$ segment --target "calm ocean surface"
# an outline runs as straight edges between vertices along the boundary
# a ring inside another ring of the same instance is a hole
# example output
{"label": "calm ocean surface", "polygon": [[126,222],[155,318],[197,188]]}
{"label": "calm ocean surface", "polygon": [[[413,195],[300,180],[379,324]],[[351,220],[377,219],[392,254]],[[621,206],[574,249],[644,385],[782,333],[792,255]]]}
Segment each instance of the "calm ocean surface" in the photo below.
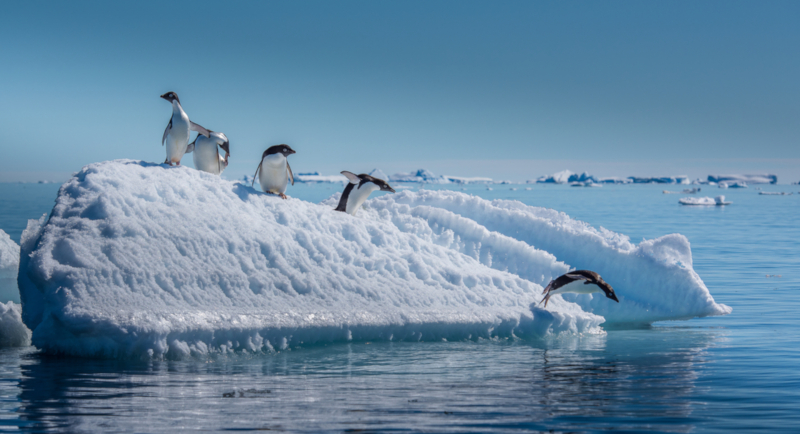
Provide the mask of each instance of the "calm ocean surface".
{"label": "calm ocean surface", "polygon": [[[662,189],[681,190],[682,186],[638,185],[583,188],[556,186],[495,185],[490,192],[485,186],[468,186],[465,191],[489,199],[510,199],[563,211],[575,218],[628,235],[635,242],[677,232],[686,235],[692,244],[694,266],[717,301],[733,307],[732,315],[677,322],[658,323],[647,329],[611,330],[603,336],[557,338],[534,342],[352,343],[301,348],[269,355],[174,362],[127,362],[43,357],[32,348],[0,350],[0,431],[129,432],[222,431],[268,430],[297,432],[390,431],[456,432],[595,432],[611,430],[634,432],[800,432],[800,223],[800,186],[761,186],[762,190],[794,192],[792,196],[762,196],[753,188],[737,190],[704,186],[700,195],[724,194],[734,205],[723,207],[688,207],[677,204],[681,195],[663,195]],[[51,209],[59,186],[50,184],[0,184],[0,226],[17,242],[28,218],[37,218]],[[323,184],[290,186],[289,195],[316,202],[331,195],[338,187]]]}

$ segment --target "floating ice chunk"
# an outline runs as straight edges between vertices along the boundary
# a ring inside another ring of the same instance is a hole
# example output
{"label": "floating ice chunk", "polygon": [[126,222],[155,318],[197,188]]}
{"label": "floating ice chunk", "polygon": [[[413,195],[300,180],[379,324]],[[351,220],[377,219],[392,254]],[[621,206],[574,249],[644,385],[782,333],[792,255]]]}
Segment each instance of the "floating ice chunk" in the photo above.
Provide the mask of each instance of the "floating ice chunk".
{"label": "floating ice chunk", "polygon": [[720,195],[712,199],[711,197],[691,197],[681,198],[678,202],[684,205],[707,205],[714,206],[729,205],[733,202],[727,202],[724,195]]}
{"label": "floating ice chunk", "polygon": [[562,299],[553,300],[547,311],[537,308],[543,283],[569,269],[567,264],[508,235],[492,232],[472,220],[442,209],[398,205],[372,209],[355,218],[326,206],[266,195],[239,183],[207,176],[195,170],[125,160],[88,165],[62,187],[49,220],[30,221],[21,241],[20,289],[24,308],[22,319],[33,330],[32,343],[46,352],[86,356],[180,358],[213,352],[278,350],[303,344],[351,340],[441,340],[510,337],[540,337],[555,333],[595,333],[604,319]]}
{"label": "floating ice chunk", "polygon": [[9,301],[20,302],[19,291],[17,285],[17,277],[19,265],[20,252],[20,248],[10,237],[7,233],[0,229],[0,304]]}
{"label": "floating ice chunk", "polygon": [[13,347],[29,346],[31,341],[31,332],[23,323],[21,319],[21,306],[15,303],[10,301],[6,303],[0,303],[0,348]]}

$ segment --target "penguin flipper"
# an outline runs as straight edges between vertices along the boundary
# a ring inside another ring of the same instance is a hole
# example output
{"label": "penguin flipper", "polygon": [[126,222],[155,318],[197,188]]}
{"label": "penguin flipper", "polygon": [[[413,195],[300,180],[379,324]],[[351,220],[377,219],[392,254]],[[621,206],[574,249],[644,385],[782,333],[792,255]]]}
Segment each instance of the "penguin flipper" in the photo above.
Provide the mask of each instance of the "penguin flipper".
{"label": "penguin flipper", "polygon": [[288,176],[291,181],[291,185],[294,185],[294,178],[293,173],[287,159],[287,166]]}
{"label": "penguin flipper", "polygon": [[259,172],[263,163],[263,158],[262,161],[258,166],[254,175],[252,179],[251,186],[251,187],[254,186],[255,179]]}
{"label": "penguin flipper", "polygon": [[210,137],[210,131],[203,127],[191,121],[190,122],[190,130],[195,131],[207,137]]}
{"label": "penguin flipper", "polygon": [[353,184],[357,184],[361,182],[361,179],[356,175],[351,172],[347,171],[342,171],[341,174],[345,176],[349,181],[349,182]]}
{"label": "penguin flipper", "polygon": [[172,118],[170,118],[170,120],[166,128],[162,137],[162,146],[166,145],[165,144],[166,139],[170,132],[172,127]]}
{"label": "penguin flipper", "polygon": [[197,139],[196,137],[195,140],[188,144],[185,153],[188,154],[193,152],[195,148],[195,144]]}

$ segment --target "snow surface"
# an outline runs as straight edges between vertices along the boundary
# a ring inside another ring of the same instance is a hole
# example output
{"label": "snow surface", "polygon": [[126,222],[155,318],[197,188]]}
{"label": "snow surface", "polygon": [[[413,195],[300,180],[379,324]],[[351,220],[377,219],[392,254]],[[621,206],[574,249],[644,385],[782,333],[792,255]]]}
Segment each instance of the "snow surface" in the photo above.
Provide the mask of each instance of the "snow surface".
{"label": "snow surface", "polygon": [[29,346],[31,342],[31,332],[23,323],[21,319],[21,308],[19,304],[10,301],[6,303],[0,303],[0,348]]}
{"label": "snow surface", "polygon": [[[30,220],[21,242],[20,288],[24,307],[22,319],[33,331],[32,344],[49,353],[110,357],[179,358],[216,352],[260,352],[318,342],[357,340],[439,340],[517,337],[534,338],[563,333],[598,333],[600,323],[640,323],[730,313],[730,308],[716,303],[692,267],[690,246],[685,237],[675,234],[634,245],[624,236],[574,220],[553,210],[530,207],[514,201],[487,201],[470,195],[446,191],[401,192],[368,200],[357,218],[331,209],[341,192],[318,204],[266,195],[244,185],[187,168],[120,160],[89,165],[62,186],[50,219]],[[546,310],[538,307],[543,284],[572,268],[597,270],[615,288],[621,303],[590,295],[553,297]]]}
{"label": "snow surface", "polygon": [[17,277],[19,265],[20,251],[20,247],[10,238],[11,237],[0,228],[0,304],[9,301],[20,302],[20,298],[17,283]]}

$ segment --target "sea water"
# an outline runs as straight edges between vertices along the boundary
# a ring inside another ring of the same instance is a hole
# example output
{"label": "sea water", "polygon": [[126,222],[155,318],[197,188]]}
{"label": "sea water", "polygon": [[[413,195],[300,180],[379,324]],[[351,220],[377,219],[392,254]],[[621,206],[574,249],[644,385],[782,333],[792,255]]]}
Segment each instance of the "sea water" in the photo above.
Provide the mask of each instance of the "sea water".
{"label": "sea water", "polygon": [[[790,196],[759,196],[754,188],[735,190],[703,186],[700,195],[725,194],[732,206],[692,207],[677,204],[681,195],[662,195],[663,185],[630,185],[589,188],[549,185],[436,186],[422,188],[462,190],[489,199],[515,199],[529,205],[553,208],[581,220],[630,236],[634,242],[676,232],[686,235],[692,244],[694,267],[717,301],[734,308],[729,316],[663,323],[640,329],[612,329],[600,336],[564,336],[538,341],[421,342],[363,342],[303,347],[268,355],[222,357],[174,362],[136,362],[46,357],[31,348],[0,350],[0,431],[135,432],[278,430],[298,432],[387,431],[496,432],[542,431],[565,432],[595,432],[613,430],[636,432],[711,432],[748,431],[797,432],[800,424],[800,227],[795,220],[800,210],[800,187],[784,185],[759,186],[765,191],[795,192]],[[28,218],[37,218],[51,210],[58,186],[50,184],[0,184],[0,226],[17,242]],[[342,187],[329,184],[297,185],[288,190],[289,195],[317,203]]]}

